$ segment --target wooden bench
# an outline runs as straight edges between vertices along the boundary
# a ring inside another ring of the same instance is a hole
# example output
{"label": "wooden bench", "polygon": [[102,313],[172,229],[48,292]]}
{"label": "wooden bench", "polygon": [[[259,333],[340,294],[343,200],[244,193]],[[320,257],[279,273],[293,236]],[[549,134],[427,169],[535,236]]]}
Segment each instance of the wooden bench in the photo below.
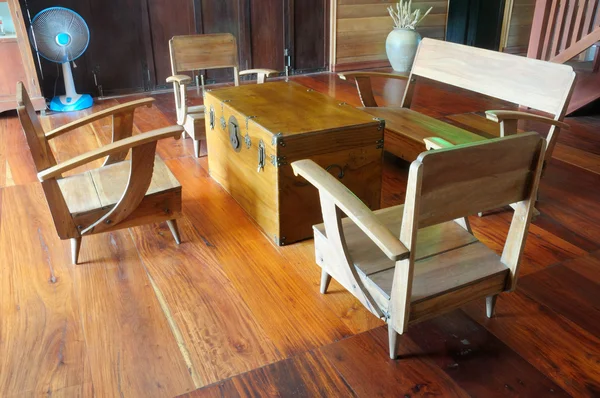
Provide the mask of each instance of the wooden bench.
{"label": "wooden bench", "polygon": [[[354,79],[365,111],[386,121],[384,150],[408,161],[414,161],[426,148],[424,140],[430,137],[437,137],[452,144],[460,144],[485,140],[485,137],[422,114],[410,109],[417,79],[424,78],[516,104],[522,107],[531,109],[534,113],[515,111],[486,111],[486,118],[499,124],[499,136],[516,134],[518,120],[532,120],[548,125],[546,161],[550,159],[560,131],[570,127],[563,121],[573,89],[575,74],[570,66],[548,62],[431,39],[423,39],[419,47],[410,76],[388,73],[366,72],[339,73],[341,79]],[[371,84],[371,78],[386,78],[408,80],[401,107],[378,107]]]}

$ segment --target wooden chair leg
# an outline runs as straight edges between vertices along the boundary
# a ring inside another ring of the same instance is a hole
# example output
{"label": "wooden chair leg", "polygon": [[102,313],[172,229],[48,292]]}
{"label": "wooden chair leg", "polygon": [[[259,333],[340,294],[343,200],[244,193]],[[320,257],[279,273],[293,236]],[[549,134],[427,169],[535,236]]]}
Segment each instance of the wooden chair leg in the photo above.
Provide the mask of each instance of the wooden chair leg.
{"label": "wooden chair leg", "polygon": [[175,219],[171,220],[169,220],[168,219],[167,224],[177,244],[180,244],[181,242],[177,224]]}
{"label": "wooden chair leg", "polygon": [[398,355],[399,341],[399,335],[390,323],[388,323],[388,332],[389,346],[390,358],[392,359],[396,359]]}
{"label": "wooden chair leg", "polygon": [[331,277],[323,268],[321,275],[321,281],[320,290],[321,294],[325,294],[326,293],[328,288],[331,281]]}
{"label": "wooden chair leg", "polygon": [[200,156],[200,151],[201,145],[200,140],[194,140],[194,154],[196,158],[199,158]]}
{"label": "wooden chair leg", "polygon": [[486,314],[488,318],[492,318],[494,315],[495,308],[497,297],[499,295],[492,295],[494,296],[490,296],[486,297]]}
{"label": "wooden chair leg", "polygon": [[83,238],[80,237],[76,238],[72,238],[70,239],[71,243],[71,250],[72,262],[75,266],[78,262],[78,258],[81,246],[82,239]]}

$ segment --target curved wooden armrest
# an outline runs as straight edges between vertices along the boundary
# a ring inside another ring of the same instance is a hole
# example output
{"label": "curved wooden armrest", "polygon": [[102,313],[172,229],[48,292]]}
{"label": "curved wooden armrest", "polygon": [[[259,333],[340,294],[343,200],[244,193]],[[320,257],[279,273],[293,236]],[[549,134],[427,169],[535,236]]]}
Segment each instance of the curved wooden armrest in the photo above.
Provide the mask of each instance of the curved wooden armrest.
{"label": "curved wooden armrest", "polygon": [[279,71],[271,69],[265,69],[260,68],[256,69],[249,69],[238,72],[240,76],[248,75],[253,74],[263,74],[267,76],[267,77],[273,74],[278,73],[279,73]]}
{"label": "curved wooden armrest", "polygon": [[428,151],[429,150],[436,149],[449,148],[455,146],[455,145],[446,140],[443,139],[439,137],[427,137],[429,138],[424,138],[423,140]]}
{"label": "curved wooden armrest", "polygon": [[38,175],[38,179],[42,182],[59,176],[63,173],[82,165],[107,156],[112,154],[121,152],[151,142],[170,137],[178,139],[183,131],[182,126],[172,126],[155,130],[123,139],[106,145],[73,158],[42,171]]}
{"label": "curved wooden armrest", "polygon": [[343,80],[348,80],[348,78],[354,78],[358,77],[361,78],[365,77],[369,78],[373,77],[378,78],[387,78],[403,80],[408,80],[409,77],[406,75],[395,74],[391,73],[377,72],[342,72],[337,75]]}
{"label": "curved wooden armrest", "polygon": [[264,83],[270,75],[274,74],[279,73],[278,71],[271,69],[250,69],[239,72],[239,76],[243,76],[247,75],[256,74],[257,76],[257,83],[260,84]]}
{"label": "curved wooden armrest", "polygon": [[350,78],[354,78],[361,103],[365,107],[379,107],[375,99],[373,92],[370,78],[373,77],[387,78],[404,80],[408,80],[408,76],[389,73],[375,72],[347,72],[343,73],[337,73],[341,80],[347,80]]}
{"label": "curved wooden armrest", "polygon": [[137,108],[143,106],[151,107],[154,100],[154,98],[146,98],[129,102],[119,105],[97,112],[64,125],[47,133],[46,134],[46,139],[50,140],[75,129],[106,117],[133,111]]}
{"label": "curved wooden armrest", "polygon": [[192,79],[190,76],[184,75],[172,75],[174,76],[169,76],[166,80],[167,83],[172,83],[183,84],[183,85],[191,83]]}
{"label": "curved wooden armrest", "polygon": [[401,242],[385,225],[380,222],[370,209],[347,188],[312,160],[306,159],[305,160],[295,161],[291,165],[295,174],[303,177],[323,193],[325,193],[332,198],[338,208],[342,210],[383,252],[387,257],[394,261],[405,259],[409,257],[409,251]]}
{"label": "curved wooden armrest", "polygon": [[559,121],[546,117],[525,112],[504,110],[489,110],[485,112],[487,119],[498,123],[502,123],[506,120],[529,120],[533,121],[540,122],[558,127],[562,129],[568,129],[571,127],[566,123]]}

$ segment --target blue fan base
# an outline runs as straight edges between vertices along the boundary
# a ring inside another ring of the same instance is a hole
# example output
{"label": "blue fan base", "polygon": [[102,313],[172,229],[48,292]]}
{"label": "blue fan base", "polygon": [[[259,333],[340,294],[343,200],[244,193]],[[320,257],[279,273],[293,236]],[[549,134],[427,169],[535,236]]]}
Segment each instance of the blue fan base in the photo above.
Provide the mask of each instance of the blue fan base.
{"label": "blue fan base", "polygon": [[58,112],[63,112],[76,111],[85,109],[89,108],[93,105],[93,101],[92,97],[88,94],[82,94],[80,98],[76,102],[66,103],[62,102],[60,97],[54,97],[51,101],[49,106],[50,110]]}

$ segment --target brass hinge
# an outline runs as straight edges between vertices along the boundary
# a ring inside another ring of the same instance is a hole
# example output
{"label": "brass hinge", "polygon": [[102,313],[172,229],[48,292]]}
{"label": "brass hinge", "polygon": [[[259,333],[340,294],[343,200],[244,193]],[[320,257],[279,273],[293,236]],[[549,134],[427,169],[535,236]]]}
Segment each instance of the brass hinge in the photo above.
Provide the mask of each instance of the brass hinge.
{"label": "brass hinge", "polygon": [[276,234],[274,237],[274,240],[277,246],[284,246],[285,244],[286,237],[283,237],[279,238]]}
{"label": "brass hinge", "polygon": [[285,161],[286,158],[284,156],[280,156],[270,155],[271,162],[275,167],[279,167],[288,164]]}
{"label": "brass hinge", "polygon": [[372,119],[379,122],[378,131],[381,131],[385,129],[385,121],[384,119],[375,117],[375,118]]}
{"label": "brass hinge", "polygon": [[280,132],[279,132],[275,134],[272,139],[272,145],[279,145],[283,147],[287,146],[286,145],[283,139],[283,134]]}
{"label": "brass hinge", "polygon": [[384,148],[384,139],[379,139],[381,140],[377,140],[376,143],[377,144],[376,149],[379,149]]}

